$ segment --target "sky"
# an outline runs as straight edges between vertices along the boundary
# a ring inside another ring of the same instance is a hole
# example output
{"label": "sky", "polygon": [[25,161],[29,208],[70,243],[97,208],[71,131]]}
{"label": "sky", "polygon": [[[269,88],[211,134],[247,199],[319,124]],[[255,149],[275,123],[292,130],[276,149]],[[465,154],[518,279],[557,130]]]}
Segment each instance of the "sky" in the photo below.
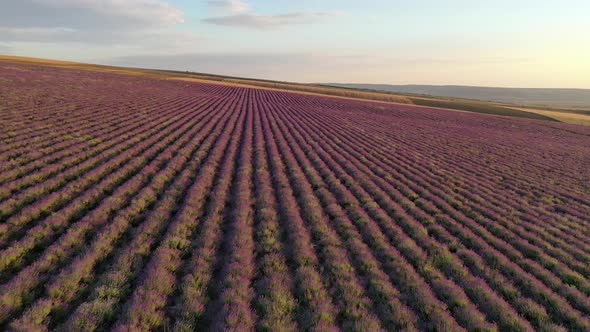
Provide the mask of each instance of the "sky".
{"label": "sky", "polygon": [[584,0],[412,0],[296,0],[0,0],[0,54],[8,54],[126,66],[183,70],[238,76],[301,82],[467,85],[517,87],[590,88],[590,1]]}

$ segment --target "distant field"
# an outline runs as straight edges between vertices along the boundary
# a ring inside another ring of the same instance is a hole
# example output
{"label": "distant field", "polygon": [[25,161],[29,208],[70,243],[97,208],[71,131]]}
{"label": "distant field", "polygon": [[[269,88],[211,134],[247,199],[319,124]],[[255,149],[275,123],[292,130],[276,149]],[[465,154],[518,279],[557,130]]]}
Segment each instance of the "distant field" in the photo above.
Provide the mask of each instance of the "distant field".
{"label": "distant field", "polygon": [[157,78],[188,80],[194,79],[199,80],[233,85],[237,84],[251,87],[255,87],[320,94],[348,98],[388,102],[411,104],[410,99],[404,96],[394,94],[346,89],[285,82],[269,81],[209,74],[176,71],[118,67],[52,60],[12,56],[4,56],[0,55],[0,61],[58,66],[67,68],[82,69],[120,73],[147,76]]}
{"label": "distant field", "polygon": [[490,116],[410,105],[373,102],[210,83],[157,79],[149,76],[0,62],[0,330],[29,331],[188,331],[193,330],[332,331],[429,330],[436,331],[589,331],[590,329],[590,127],[539,120]]}
{"label": "distant field", "polygon": [[[308,94],[328,95],[342,98],[367,100],[400,104],[412,104],[493,115],[560,121],[576,124],[590,124],[590,110],[543,109],[538,113],[536,108],[526,109],[521,106],[507,104],[503,105],[495,103],[463,99],[455,99],[427,96],[405,95],[397,93],[375,91],[331,86],[271,81],[198,73],[174,71],[118,67],[22,57],[0,55],[0,62],[49,65],[68,68],[138,75],[156,78],[178,80],[213,83],[226,85],[246,87],[256,87],[266,89],[285,91],[291,91]],[[569,113],[582,114],[579,116],[563,116],[563,113]]]}
{"label": "distant field", "polygon": [[574,89],[524,89],[446,86],[410,85],[351,84],[344,84],[332,83],[326,86],[340,87],[354,90],[396,93],[405,95],[413,104],[487,114],[516,117],[550,120],[575,124],[590,125],[590,90]]}
{"label": "distant field", "polygon": [[414,104],[423,106],[436,107],[466,111],[485,114],[497,115],[541,120],[556,121],[557,120],[549,116],[514,108],[505,107],[474,101],[463,101],[443,100],[420,98],[410,98]]}
{"label": "distant field", "polygon": [[590,111],[574,110],[554,110],[542,109],[526,107],[518,108],[523,111],[535,113],[549,117],[558,121],[567,123],[585,125],[590,125]]}
{"label": "distant field", "polygon": [[455,98],[472,99],[485,101],[509,103],[515,105],[524,105],[540,107],[579,109],[590,109],[590,89],[530,88],[512,88],[442,85],[399,85],[377,84],[343,84],[335,83],[329,85],[362,89],[366,89],[391,92]]}

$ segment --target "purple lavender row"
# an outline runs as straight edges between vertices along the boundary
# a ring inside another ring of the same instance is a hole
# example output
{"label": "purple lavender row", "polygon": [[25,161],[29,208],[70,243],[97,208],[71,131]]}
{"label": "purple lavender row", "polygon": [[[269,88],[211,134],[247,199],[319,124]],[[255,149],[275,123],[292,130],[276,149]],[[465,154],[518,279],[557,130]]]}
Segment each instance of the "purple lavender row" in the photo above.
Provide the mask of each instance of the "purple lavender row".
{"label": "purple lavender row", "polygon": [[[280,223],[286,235],[286,251],[294,267],[295,294],[301,303],[301,311],[298,315],[298,322],[303,329],[313,331],[337,331],[336,322],[337,312],[328,292],[328,285],[324,284],[320,272],[320,262],[313,248],[311,235],[305,224],[302,213],[299,208],[294,192],[289,183],[288,170],[282,159],[272,131],[270,130],[266,112],[261,110],[257,112],[261,117],[261,127],[268,155],[270,170],[273,176],[274,191],[277,198],[280,214]],[[258,103],[260,108],[267,101],[260,97]]]}
{"label": "purple lavender row", "polygon": [[[135,115],[133,115],[128,119],[121,118],[118,126],[109,126],[114,128],[95,135],[87,136],[86,135],[77,137],[71,136],[72,140],[80,142],[78,144],[68,146],[68,148],[61,151],[56,148],[52,148],[47,152],[51,153],[45,157],[41,156],[28,164],[24,163],[19,165],[13,171],[5,173],[7,181],[1,185],[6,191],[4,195],[0,196],[0,200],[4,200],[11,196],[16,196],[28,188],[34,185],[65,172],[89,159],[109,149],[114,149],[135,134],[137,129],[142,127],[147,123],[151,123],[156,124],[158,118],[162,118],[160,115],[142,119]],[[37,150],[39,154],[44,150]],[[171,112],[170,116],[176,114]],[[64,136],[64,139],[71,140]],[[76,149],[77,145],[81,147]]]}
{"label": "purple lavender row", "polygon": [[[157,141],[158,137],[163,137],[162,132],[158,132],[162,127],[151,128],[142,135],[130,137],[124,145],[118,150],[112,149],[104,152],[105,155],[100,159],[108,162],[102,163],[93,159],[88,162],[98,164],[98,167],[84,172],[84,169],[78,169],[79,176],[84,175],[84,177],[77,180],[65,183],[65,179],[54,178],[49,181],[62,190],[51,192],[49,195],[43,196],[33,204],[25,206],[20,212],[8,218],[7,223],[2,224],[0,232],[3,245],[16,238],[26,230],[39,219],[43,219],[58,211],[80,195],[84,193],[84,189],[88,189],[102,178],[113,172],[130,159],[149,147],[150,140],[144,141],[150,135],[159,135],[150,139]],[[166,125],[180,126],[175,121],[183,118],[185,120],[197,117],[199,113],[194,113],[190,111],[186,111],[164,121],[163,124]],[[32,195],[39,195],[41,194],[31,190]],[[41,187],[41,190],[52,190],[49,188]],[[127,150],[127,153],[120,153]],[[90,201],[84,204],[91,204]]]}
{"label": "purple lavender row", "polygon": [[253,90],[247,90],[247,96],[243,126],[243,132],[238,150],[236,173],[231,191],[232,195],[226,227],[226,235],[222,245],[225,253],[220,264],[219,282],[216,286],[218,296],[211,306],[214,310],[210,328],[214,330],[224,331],[231,330],[254,330],[256,322],[256,316],[251,305],[254,300],[254,290],[252,286],[252,279],[254,272],[254,245],[253,224],[254,220],[253,177],[253,111],[252,106]]}
{"label": "purple lavender row", "polygon": [[[382,326],[379,320],[372,311],[372,305],[360,280],[336,232],[329,226],[330,222],[329,218],[320,207],[320,202],[313,192],[312,186],[306,179],[295,158],[291,152],[288,144],[283,136],[279,134],[277,126],[273,125],[267,130],[273,131],[274,139],[278,143],[282,157],[290,174],[291,185],[294,189],[305,221],[311,232],[312,238],[316,241],[320,257],[325,265],[327,276],[335,288],[333,296],[343,318],[340,323],[343,329],[364,330],[381,330]],[[266,110],[265,115],[271,114],[274,110]]]}
{"label": "purple lavender row", "polygon": [[[57,313],[69,310],[70,303],[76,300],[85,290],[88,286],[88,279],[95,275],[94,268],[100,263],[109,257],[118,246],[127,244],[121,240],[125,234],[131,234],[132,241],[127,246],[131,251],[136,250],[142,251],[149,250],[150,246],[148,241],[158,234],[158,229],[167,226],[169,216],[174,207],[175,200],[181,195],[178,187],[182,187],[182,183],[188,181],[188,176],[195,169],[186,171],[186,167],[197,167],[197,160],[192,158],[198,149],[202,147],[202,140],[213,128],[215,121],[204,121],[205,127],[197,126],[198,122],[187,122],[185,131],[180,131],[181,136],[172,141],[160,160],[167,160],[161,172],[151,178],[151,185],[143,188],[139,195],[134,197],[129,205],[113,217],[113,221],[107,225],[97,236],[82,255],[77,257],[71,264],[64,269],[45,287],[47,295],[37,300],[23,315],[12,322],[10,326],[16,329],[28,329],[46,326],[50,328],[55,321]],[[160,192],[164,194],[167,199],[161,199],[157,197]],[[123,251],[122,256],[126,256],[127,251]]]}
{"label": "purple lavender row", "polygon": [[[4,314],[11,314],[11,310],[21,308],[24,297],[30,299],[36,287],[45,280],[45,276],[62,266],[72,254],[77,253],[77,248],[83,244],[79,239],[88,237],[97,227],[96,234],[101,234],[103,229],[99,229],[115,217],[115,212],[119,212],[125,207],[133,203],[137,204],[129,213],[137,213],[136,208],[146,208],[148,204],[144,198],[140,206],[132,194],[142,188],[166,163],[171,157],[170,150],[176,147],[172,143],[194,124],[187,122],[184,131],[173,131],[178,127],[171,127],[168,132],[164,131],[164,135],[174,133],[166,139],[162,140],[158,136],[154,137],[156,144],[145,141],[150,148],[146,150],[144,154],[135,159],[113,177],[102,180],[107,184],[124,184],[114,191],[112,196],[107,198],[99,205],[80,220],[67,229],[66,233],[45,250],[41,257],[19,273],[9,282],[3,285],[0,300]],[[69,219],[66,215],[57,215],[46,222],[48,226],[54,223],[60,224]],[[153,199],[153,190],[146,188],[141,190],[146,199]],[[89,197],[100,196],[101,192],[93,191],[88,191]],[[164,153],[167,158],[154,158],[160,153]],[[129,218],[121,218],[122,220],[130,222]],[[136,170],[135,175],[129,171],[134,169]],[[141,168],[143,172],[137,173]],[[51,226],[47,229],[52,230]]]}
{"label": "purple lavender row", "polygon": [[[217,174],[215,183],[210,182],[210,190],[200,187],[194,187],[194,193],[188,202],[197,206],[199,210],[195,218],[200,219],[199,231],[189,237],[193,242],[186,249],[193,249],[189,257],[183,263],[178,272],[183,274],[175,281],[179,283],[180,296],[174,301],[175,307],[169,308],[172,322],[175,330],[182,331],[204,328],[211,320],[211,313],[207,311],[213,300],[208,292],[214,282],[213,275],[213,270],[219,263],[218,251],[223,240],[223,233],[222,224],[227,216],[226,202],[230,194],[231,185],[234,180],[238,165],[236,157],[243,134],[245,114],[242,106],[245,101],[241,100],[240,107],[236,107],[232,111],[239,115],[229,145],[224,151],[220,151],[218,158],[224,157],[216,161],[207,171]],[[207,194],[209,196],[207,205]]]}
{"label": "purple lavender row", "polygon": [[164,308],[171,293],[176,289],[177,275],[190,246],[191,235],[199,225],[198,216],[202,213],[202,209],[205,202],[206,192],[211,189],[214,178],[210,172],[216,172],[215,166],[219,164],[240,120],[239,114],[233,111],[235,105],[239,105],[241,101],[236,97],[237,104],[231,103],[229,107],[222,111],[228,113],[230,117],[218,130],[215,136],[208,136],[206,145],[211,150],[201,154],[198,160],[202,160],[202,164],[192,173],[196,177],[194,182],[190,183],[184,194],[184,203],[180,207],[179,212],[169,221],[159,246],[150,253],[151,258],[144,269],[144,273],[140,276],[134,289],[131,285],[124,285],[131,289],[122,317],[115,325],[115,329],[124,330],[132,329],[147,330],[160,328],[171,323],[166,320]]}
{"label": "purple lavender row", "polygon": [[[454,306],[450,306],[458,316],[461,322],[471,328],[488,329],[493,328],[488,324],[486,327],[485,318],[478,313],[473,304],[469,304],[469,301],[459,288],[454,285],[454,291],[450,291],[453,288],[452,283],[443,284],[436,280],[440,279],[440,275],[432,275],[431,271],[431,276],[427,274],[427,279],[434,280],[435,290],[440,294],[446,293],[452,297],[454,302],[449,303],[463,303],[460,307]],[[329,174],[325,175],[330,187],[344,200],[340,204],[348,210],[354,211],[351,217],[357,220],[363,218],[369,218],[364,211],[355,208],[358,202],[351,192],[347,191],[355,186],[354,181],[349,177],[345,183],[349,189],[348,190],[343,187],[329,170],[337,168],[337,164],[326,167],[321,166],[317,167],[320,173]],[[316,151],[321,151],[321,148],[315,149],[306,148],[305,155],[310,156],[314,155]],[[368,237],[367,243],[371,243],[372,241],[381,231],[366,236]],[[305,147],[305,143],[300,142],[299,146]],[[452,287],[444,292],[444,287]],[[366,224],[370,219],[364,219],[366,228]],[[367,200],[367,195],[362,199]],[[305,137],[310,137],[308,133]],[[418,262],[419,267],[422,263]],[[336,197],[331,199],[335,201]],[[304,169],[309,169],[309,166]],[[329,196],[331,194],[324,194]]]}
{"label": "purple lavender row", "polygon": [[[45,168],[55,167],[54,163],[64,167],[69,163],[66,158],[77,155],[81,153],[87,153],[101,143],[123,135],[127,129],[127,134],[131,133],[132,128],[126,128],[133,124],[137,126],[154,120],[153,113],[146,111],[140,112],[129,112],[127,116],[121,115],[116,113],[108,115],[100,114],[98,116],[102,122],[85,124],[78,122],[75,130],[65,129],[61,129],[55,132],[56,138],[49,142],[48,141],[46,146],[39,146],[35,148],[33,153],[28,153],[26,160],[11,160],[7,167],[12,166],[10,171],[2,172],[0,183],[3,184],[18,178],[19,182],[24,180],[25,175],[31,177],[46,176]],[[32,147],[28,146],[23,149],[30,151]]]}
{"label": "purple lavender row", "polygon": [[296,321],[296,313],[302,310],[296,301],[294,293],[294,282],[286,260],[287,252],[286,244],[282,242],[282,238],[278,203],[272,187],[272,181],[262,126],[258,102],[258,98],[253,98],[254,115],[254,140],[253,144],[254,154],[253,170],[254,174],[255,200],[254,233],[256,259],[255,266],[255,274],[253,279],[256,295],[254,306],[259,317],[257,324],[257,329],[267,331],[297,331],[299,327]]}
{"label": "purple lavender row", "polygon": [[[583,303],[585,300],[582,299],[583,295],[575,295],[575,291],[571,290],[567,293],[568,298],[573,298],[576,303]],[[575,274],[572,275],[573,272],[562,266],[561,269],[561,273],[567,278],[571,279],[575,277]],[[582,286],[582,289],[584,289],[584,279],[578,274],[578,279],[574,279],[578,286]],[[536,275],[543,275],[543,272],[539,271],[539,269],[533,265],[529,265],[529,269],[531,268],[536,271]],[[447,198],[444,194],[439,193],[439,197]],[[418,175],[413,175],[412,178],[415,179],[419,179]],[[554,279],[553,281],[549,281],[552,283],[559,282]],[[525,248],[521,248],[523,252],[527,253],[526,252]],[[434,189],[435,193],[438,189]],[[546,276],[542,278],[547,278]]]}
{"label": "purple lavender row", "polygon": [[[568,278],[573,280],[575,273],[562,265],[562,267],[557,266],[558,273],[560,273]],[[537,249],[529,249],[525,247],[521,247],[523,248],[519,248],[522,252],[526,254],[527,252],[536,253],[537,256],[544,254],[538,252]],[[587,288],[584,283],[583,277],[579,276],[577,280],[579,280],[576,286],[580,287],[581,286]],[[480,212],[485,214],[484,210],[479,210],[479,207],[475,206],[471,206],[477,211],[481,211]],[[548,257],[540,260],[542,262],[549,262]],[[524,244],[517,243],[514,244],[519,247],[519,245],[524,246]],[[465,204],[461,204],[460,206],[468,206],[469,202]],[[511,238],[507,234],[504,238]],[[413,168],[418,169],[421,167],[419,166]],[[486,225],[491,225],[491,223],[486,223]],[[460,198],[456,198],[460,201],[461,203]],[[443,194],[442,196],[448,197]],[[495,229],[499,229],[497,226]],[[529,244],[528,247],[532,247]],[[419,176],[417,175],[411,175],[414,176]],[[385,172],[382,174],[386,174]],[[557,264],[552,264],[555,265]]]}

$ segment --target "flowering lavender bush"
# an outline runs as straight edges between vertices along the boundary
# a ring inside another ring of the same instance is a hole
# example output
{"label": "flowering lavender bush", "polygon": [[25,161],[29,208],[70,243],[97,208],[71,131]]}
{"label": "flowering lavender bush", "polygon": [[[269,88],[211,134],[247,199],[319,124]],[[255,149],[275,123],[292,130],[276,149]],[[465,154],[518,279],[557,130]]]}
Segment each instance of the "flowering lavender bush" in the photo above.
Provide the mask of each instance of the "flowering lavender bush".
{"label": "flowering lavender bush", "polygon": [[164,80],[111,73],[7,63],[0,63],[0,284],[0,330],[167,330],[355,331],[404,330],[581,330],[590,330],[590,128],[538,120],[507,118],[418,107],[203,83]]}

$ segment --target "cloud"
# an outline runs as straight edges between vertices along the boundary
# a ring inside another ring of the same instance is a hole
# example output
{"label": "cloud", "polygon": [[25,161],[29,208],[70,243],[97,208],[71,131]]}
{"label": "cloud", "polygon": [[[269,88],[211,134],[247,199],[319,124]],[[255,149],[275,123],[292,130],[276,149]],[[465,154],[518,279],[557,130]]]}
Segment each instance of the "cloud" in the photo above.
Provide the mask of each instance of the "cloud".
{"label": "cloud", "polygon": [[241,0],[207,0],[208,5],[212,7],[220,10],[229,12],[234,13],[239,13],[247,11],[250,9],[250,4],[246,3]]}
{"label": "cloud", "polygon": [[391,51],[386,54],[366,50],[366,53],[328,52],[276,53],[191,53],[162,55],[147,54],[104,59],[101,63],[125,66],[199,72],[241,77],[245,77],[283,81],[308,82],[375,82],[397,84],[418,84],[426,82],[434,84],[483,85],[493,84],[470,79],[469,75],[483,67],[490,66],[498,71],[506,70],[515,67],[535,68],[536,63],[521,63],[526,59],[494,57],[471,59],[466,56],[454,59],[450,56],[441,55],[438,59],[409,54],[401,55]]}
{"label": "cloud", "polygon": [[102,63],[113,65],[160,69],[167,69],[208,73],[232,76],[287,81],[310,82],[320,82],[336,80],[342,75],[350,72],[350,68],[360,71],[365,70],[360,64],[367,62],[367,55],[320,54],[306,53],[198,53],[192,54],[187,53],[183,54],[159,55],[141,55],[117,57],[108,59],[103,59]]}
{"label": "cloud", "polygon": [[302,12],[291,13],[276,15],[241,14],[228,16],[214,17],[203,19],[203,22],[223,26],[241,27],[265,30],[289,25],[317,23],[323,18],[334,15],[326,12],[314,12],[310,13]]}
{"label": "cloud", "polygon": [[184,21],[183,12],[169,4],[158,0],[34,0],[35,2],[52,6],[66,8],[70,9],[75,8],[83,10],[88,10],[101,15],[122,17],[132,21],[138,21],[147,24],[165,25],[183,23]]}
{"label": "cloud", "polygon": [[251,8],[249,4],[241,0],[209,0],[207,2],[210,7],[232,15],[225,15],[210,17],[202,19],[202,22],[222,26],[239,27],[262,30],[268,30],[289,25],[304,24],[309,24],[318,22],[323,18],[336,15],[336,13],[322,12],[294,12],[270,15],[266,15],[255,13]]}
{"label": "cloud", "polygon": [[186,70],[207,73],[212,73],[236,76],[279,79],[283,70],[291,65],[295,65],[300,66],[308,63],[312,60],[310,56],[305,54],[287,53],[283,54],[245,53],[201,53],[197,54],[149,55],[123,56],[104,60],[104,64],[162,69]]}
{"label": "cloud", "polygon": [[0,27],[0,40],[7,42],[30,42],[48,44],[58,43],[63,44],[90,43],[96,46],[128,46],[137,45],[141,48],[160,52],[163,50],[170,52],[189,49],[202,40],[202,36],[189,32],[163,31],[113,30],[80,30],[61,27],[53,28],[41,28],[37,27],[29,28],[4,28]]}
{"label": "cloud", "polygon": [[187,54],[167,55],[163,56],[157,55],[146,55],[124,56],[111,59],[114,63],[130,65],[135,64],[152,67],[162,64],[173,64],[175,69],[183,68],[189,70],[205,70],[207,66],[211,65],[218,66],[226,66],[229,64],[234,64],[240,67],[249,68],[254,65],[275,64],[286,63],[296,59],[299,61],[303,58],[307,58],[307,55],[291,53],[281,54],[247,53],[197,53],[195,54]]}
{"label": "cloud", "polygon": [[63,27],[80,30],[104,29],[143,28],[168,26],[184,22],[183,12],[165,2],[154,0],[3,0],[2,9],[0,13],[0,26],[14,28],[54,28]]}
{"label": "cloud", "polygon": [[146,45],[150,43],[160,46],[168,46],[176,44],[181,37],[193,41],[198,37],[194,34],[178,33],[167,28],[184,22],[184,13],[167,2],[159,0],[4,0],[0,12],[0,42],[69,43],[82,43],[92,45]]}

